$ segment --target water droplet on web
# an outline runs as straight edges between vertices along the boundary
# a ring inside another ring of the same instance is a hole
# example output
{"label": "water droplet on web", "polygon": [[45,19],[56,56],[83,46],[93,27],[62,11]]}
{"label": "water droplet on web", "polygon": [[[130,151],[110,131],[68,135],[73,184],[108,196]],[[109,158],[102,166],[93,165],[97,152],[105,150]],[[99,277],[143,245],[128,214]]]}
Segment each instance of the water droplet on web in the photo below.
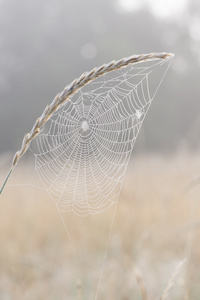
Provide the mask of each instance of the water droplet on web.
{"label": "water droplet on web", "polygon": [[81,125],[81,129],[85,132],[85,131],[89,130],[89,125],[87,121],[85,120],[84,120]]}

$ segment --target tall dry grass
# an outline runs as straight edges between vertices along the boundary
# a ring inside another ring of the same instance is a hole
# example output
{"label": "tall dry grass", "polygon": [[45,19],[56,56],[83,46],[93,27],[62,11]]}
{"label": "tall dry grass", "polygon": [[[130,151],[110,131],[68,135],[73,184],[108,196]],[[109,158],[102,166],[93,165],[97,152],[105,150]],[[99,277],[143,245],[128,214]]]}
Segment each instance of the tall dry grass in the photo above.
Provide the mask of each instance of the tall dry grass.
{"label": "tall dry grass", "polygon": [[[200,174],[200,155],[182,152],[167,157],[155,156],[145,156],[135,157],[130,163],[123,185],[114,222],[106,259],[104,264],[98,299],[113,299],[117,300],[140,299],[200,300],[200,186],[198,178]],[[109,223],[109,214],[105,216],[102,223],[92,226],[91,219],[81,219],[80,223],[74,222],[72,216],[65,217],[66,224],[70,226],[70,232],[73,238],[74,248],[77,257],[74,257],[74,252],[69,238],[54,204],[45,192],[29,186],[16,187],[8,186],[1,197],[0,222],[0,300],[14,299],[18,300],[47,299],[53,300],[74,299],[94,299],[94,289],[93,282],[98,282],[97,262],[104,253],[104,225]],[[20,181],[24,181],[25,167],[22,163],[21,169],[16,169],[16,175]],[[84,282],[80,281],[77,265],[81,268]],[[0,180],[4,175],[2,171]]]}

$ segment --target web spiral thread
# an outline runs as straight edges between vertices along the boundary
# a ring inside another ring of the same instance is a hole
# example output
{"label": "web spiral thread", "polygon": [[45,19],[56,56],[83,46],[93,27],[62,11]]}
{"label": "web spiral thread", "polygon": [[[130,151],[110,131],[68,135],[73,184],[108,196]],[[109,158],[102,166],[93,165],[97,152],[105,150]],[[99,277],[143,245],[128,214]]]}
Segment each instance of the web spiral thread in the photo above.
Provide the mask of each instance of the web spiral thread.
{"label": "web spiral thread", "polygon": [[73,211],[75,214],[83,216],[102,212],[108,208],[118,200],[122,182],[137,136],[143,121],[154,97],[156,91],[151,91],[149,80],[151,73],[164,64],[166,61],[154,60],[148,64],[126,67],[121,70],[104,75],[93,81],[83,88],[59,109],[45,126],[40,134],[36,139],[36,144],[34,149],[35,157],[35,169],[44,187],[48,192],[56,203],[60,211],[64,212]]}

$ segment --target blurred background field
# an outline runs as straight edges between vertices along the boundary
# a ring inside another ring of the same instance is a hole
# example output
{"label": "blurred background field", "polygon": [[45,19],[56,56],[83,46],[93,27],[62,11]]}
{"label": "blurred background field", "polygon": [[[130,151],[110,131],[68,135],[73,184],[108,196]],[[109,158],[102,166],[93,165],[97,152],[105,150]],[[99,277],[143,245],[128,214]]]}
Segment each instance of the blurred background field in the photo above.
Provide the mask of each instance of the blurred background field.
{"label": "blurred background field", "polygon": [[[30,130],[35,120],[54,96],[76,77],[89,70],[106,62],[134,54],[165,51],[175,53],[175,57],[148,113],[141,130],[123,184],[99,289],[99,299],[127,300],[132,299],[161,299],[164,290],[167,299],[200,300],[200,213],[199,206],[200,184],[200,160],[199,141],[200,119],[200,87],[199,83],[200,49],[200,0],[74,0],[28,1],[0,0],[0,183],[0,187],[11,164],[12,156],[19,148],[24,134]],[[14,186],[18,182],[23,183],[27,181],[26,175],[29,168],[28,158],[24,158],[20,163],[0,198],[0,300],[19,300],[46,299],[53,300],[70,299],[85,300],[94,299],[95,288],[93,282],[98,283],[96,263],[105,253],[104,224],[110,225],[109,213],[104,216],[101,222],[91,227],[91,220],[86,218],[83,228],[72,222],[71,215],[66,221],[70,224],[73,235],[74,250],[54,203],[44,192],[31,186]],[[80,282],[76,256],[84,278],[84,284]],[[172,275],[178,271],[171,286],[169,282]]]}
{"label": "blurred background field", "polygon": [[[173,280],[174,285],[169,292],[169,299],[199,299],[200,291],[199,279],[200,275],[200,246],[199,239],[200,218],[199,201],[200,187],[199,182],[200,154],[191,155],[185,152],[180,152],[173,155],[166,156],[144,155],[134,157],[130,163],[122,189],[105,262],[99,292],[99,299],[141,299],[140,285],[138,285],[136,268],[140,270],[145,288],[149,299],[159,299],[165,289],[172,274],[176,273],[177,266],[183,259],[187,259]],[[73,240],[75,252],[71,251],[71,244],[54,204],[45,193],[32,187],[22,187],[8,186],[1,198],[0,223],[0,299],[93,299],[95,288],[91,284],[98,275],[98,271],[95,266],[98,259],[104,252],[104,238],[103,227],[91,226],[90,218],[84,218],[85,225],[73,233]],[[79,265],[82,270],[84,278],[84,283],[81,287],[79,274],[77,270],[75,251],[79,258]],[[83,248],[78,245],[89,244],[90,253],[86,253]],[[16,171],[23,181],[23,166]],[[72,231],[76,227],[76,223],[70,223]],[[109,221],[105,215],[104,224]]]}

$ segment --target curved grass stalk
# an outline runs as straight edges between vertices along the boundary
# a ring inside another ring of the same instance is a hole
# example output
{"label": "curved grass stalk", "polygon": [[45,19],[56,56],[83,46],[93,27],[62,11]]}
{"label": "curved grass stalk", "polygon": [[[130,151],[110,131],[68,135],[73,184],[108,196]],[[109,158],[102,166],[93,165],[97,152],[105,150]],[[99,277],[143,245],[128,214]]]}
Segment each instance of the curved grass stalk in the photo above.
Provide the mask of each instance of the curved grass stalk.
{"label": "curved grass stalk", "polygon": [[22,142],[21,148],[15,153],[10,170],[1,188],[0,193],[1,194],[12,172],[16,166],[20,158],[24,155],[33,139],[39,134],[43,125],[50,119],[54,112],[58,110],[69,98],[71,96],[75,94],[79,90],[87,84],[92,81],[108,72],[114,71],[132,64],[150,60],[161,59],[163,60],[171,58],[175,55],[171,53],[167,53],[163,52],[164,53],[154,53],[138,55],[135,55],[121,59],[117,61],[112,61],[99,67],[95,67],[95,68],[88,72],[83,73],[79,78],[74,80],[71,84],[67,85],[61,93],[58,93],[50,105],[47,105],[41,116],[37,119],[30,132],[25,135]]}

